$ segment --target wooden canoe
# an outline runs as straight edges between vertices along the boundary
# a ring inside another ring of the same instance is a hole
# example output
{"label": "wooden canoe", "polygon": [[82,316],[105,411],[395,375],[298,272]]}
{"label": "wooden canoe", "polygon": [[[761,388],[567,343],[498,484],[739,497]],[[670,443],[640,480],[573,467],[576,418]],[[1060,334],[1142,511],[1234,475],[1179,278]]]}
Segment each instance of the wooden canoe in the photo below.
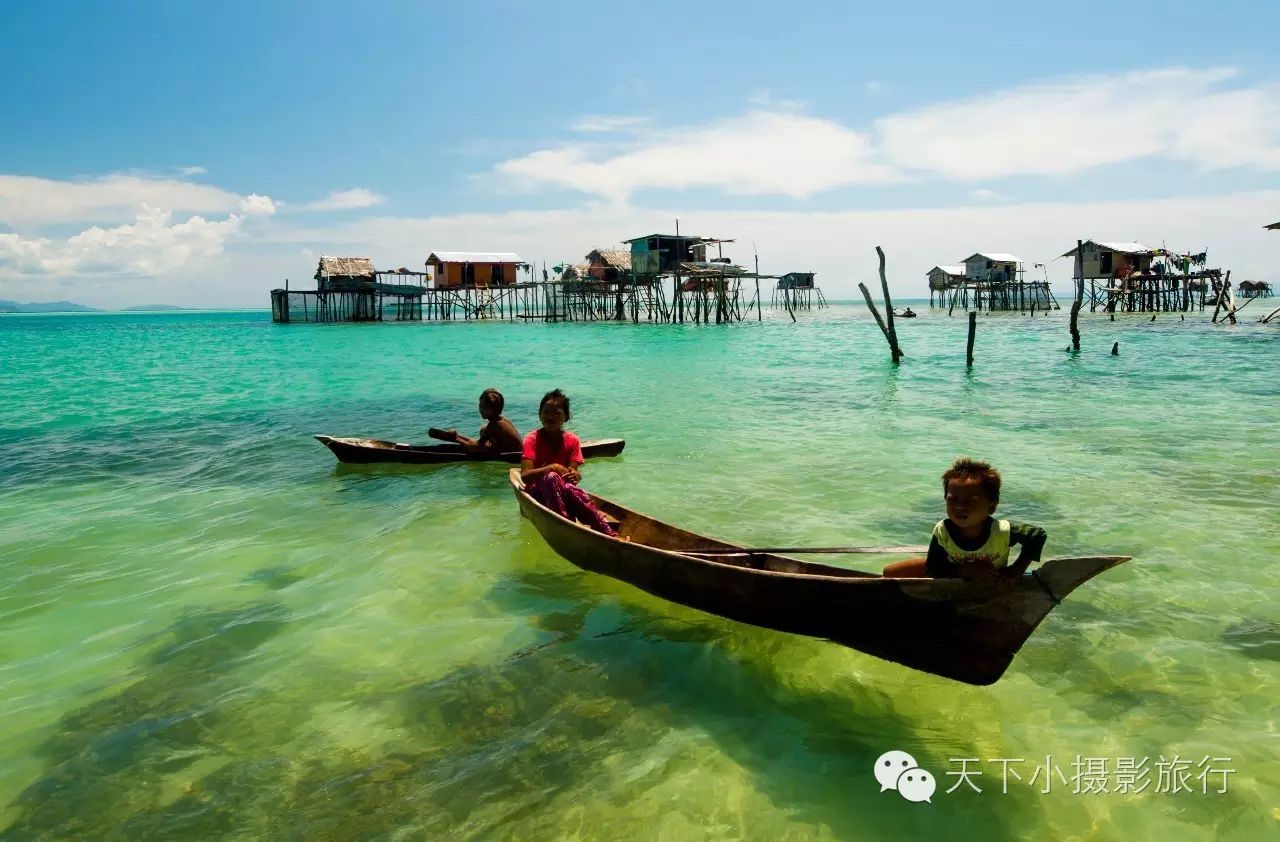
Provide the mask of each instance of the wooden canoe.
{"label": "wooden canoe", "polygon": [[1051,559],[1003,592],[956,579],[892,578],[774,555],[700,556],[690,551],[737,547],[668,525],[592,494],[600,509],[618,522],[620,538],[611,538],[553,513],[525,493],[518,468],[509,475],[522,513],[557,553],[582,569],[614,577],[664,599],[730,619],[770,629],[822,638],[913,669],[976,685],[991,685],[1003,675],[1018,650],[1053,607],[1082,583],[1129,559],[1116,556]]}
{"label": "wooden canoe", "polygon": [[[330,449],[342,463],[373,463],[434,464],[461,462],[486,462],[499,461],[518,464],[521,458],[520,452],[479,454],[467,452],[461,445],[453,444],[429,445],[414,445],[375,439],[314,435],[316,439]],[[626,441],[618,438],[583,442],[581,446],[585,458],[616,456],[622,452]]]}

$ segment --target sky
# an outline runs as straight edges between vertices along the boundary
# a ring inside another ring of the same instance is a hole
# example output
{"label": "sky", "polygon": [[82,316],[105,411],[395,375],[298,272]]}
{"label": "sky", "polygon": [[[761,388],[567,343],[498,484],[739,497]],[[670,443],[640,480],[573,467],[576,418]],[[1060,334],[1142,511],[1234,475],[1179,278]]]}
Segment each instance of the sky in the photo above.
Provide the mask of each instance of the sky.
{"label": "sky", "polygon": [[8,0],[0,11],[7,37],[0,59],[0,300],[70,300],[107,309],[159,303],[212,308],[266,307],[273,287],[310,288],[319,255],[370,256],[379,268],[420,268],[431,251],[515,251],[526,260],[556,265],[632,237],[674,231],[736,240],[724,254],[766,272],[813,271],[828,298],[856,298],[858,282],[876,279],[876,245],[884,246],[894,294],[927,296],[926,271],[978,252],[1011,252],[1059,289],[1070,287],[1071,261],[1057,258],[1082,238],[1203,251],[1236,279],[1280,281],[1280,233],[1262,230],[1280,218],[1280,2],[877,3],[832,2],[464,3],[221,2],[214,4]]}

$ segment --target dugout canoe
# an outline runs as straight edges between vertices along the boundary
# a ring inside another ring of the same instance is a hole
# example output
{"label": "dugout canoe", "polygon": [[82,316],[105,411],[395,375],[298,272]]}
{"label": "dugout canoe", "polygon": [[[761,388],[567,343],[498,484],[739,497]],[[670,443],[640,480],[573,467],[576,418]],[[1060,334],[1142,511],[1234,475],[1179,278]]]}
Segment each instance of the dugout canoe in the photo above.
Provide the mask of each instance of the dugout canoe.
{"label": "dugout canoe", "polygon": [[597,495],[590,495],[601,510],[618,522],[619,538],[610,537],[553,513],[526,493],[517,468],[509,476],[521,511],[556,553],[582,569],[611,576],[661,598],[722,617],[765,628],[825,639],[900,665],[974,685],[989,685],[1000,679],[1027,638],[1059,602],[1087,580],[1130,559],[1124,555],[1051,559],[1003,592],[957,579],[892,578],[774,555],[698,556],[696,550],[741,548],[660,522]]}
{"label": "dugout canoe", "polygon": [[[498,462],[519,463],[522,455],[518,452],[480,454],[468,452],[458,444],[416,445],[373,439],[315,435],[314,438],[329,448],[341,462],[365,464],[371,463],[438,464],[461,462]],[[582,442],[583,457],[587,459],[620,455],[625,446],[625,439],[605,439]]]}

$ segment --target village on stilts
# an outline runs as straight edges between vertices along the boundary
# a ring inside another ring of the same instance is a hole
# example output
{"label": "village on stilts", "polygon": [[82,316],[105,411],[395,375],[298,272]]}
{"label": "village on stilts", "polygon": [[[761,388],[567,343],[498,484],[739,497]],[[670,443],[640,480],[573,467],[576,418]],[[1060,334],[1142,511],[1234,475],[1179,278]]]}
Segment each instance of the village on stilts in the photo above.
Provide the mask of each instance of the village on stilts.
{"label": "village on stilts", "polygon": [[676,234],[651,234],[623,241],[626,248],[595,248],[581,261],[538,266],[511,252],[431,252],[422,272],[406,269],[378,270],[371,259],[362,257],[321,257],[314,277],[316,288],[308,290],[285,288],[271,290],[273,320],[279,323],[308,322],[445,321],[478,319],[564,321],[611,321],[720,324],[743,321],[753,313],[759,321],[764,300],[761,283],[773,284],[770,306],[793,312],[827,306],[813,272],[791,272],[781,275],[761,274],[757,257],[750,268],[734,263],[723,251],[734,240]]}
{"label": "village on stilts", "polygon": [[[512,252],[431,251],[420,272],[404,267],[382,270],[369,257],[321,257],[314,275],[314,289],[277,288],[271,291],[273,321],[318,323],[474,320],[726,324],[763,319],[764,307],[785,310],[794,321],[797,313],[829,306],[812,270],[761,274],[757,255],[747,267],[724,254],[736,240],[680,234],[678,220],[673,234],[651,234],[621,241],[621,246],[592,248],[580,261],[530,262]],[[1072,259],[1073,325],[1080,309],[1110,313],[1188,313],[1213,308],[1215,323],[1220,312],[1230,321],[1252,301],[1274,295],[1268,281],[1244,281],[1233,287],[1229,270],[1208,266],[1208,250],[1181,252],[1136,242],[1081,240],[1058,259]],[[1047,263],[1032,263],[1030,273],[1022,259],[1008,252],[976,252],[957,263],[934,265],[927,273],[929,307],[947,311],[1041,313],[1063,309],[1050,285]],[[1278,309],[1261,319],[1268,322],[1280,314]],[[915,317],[909,307],[898,316]]]}

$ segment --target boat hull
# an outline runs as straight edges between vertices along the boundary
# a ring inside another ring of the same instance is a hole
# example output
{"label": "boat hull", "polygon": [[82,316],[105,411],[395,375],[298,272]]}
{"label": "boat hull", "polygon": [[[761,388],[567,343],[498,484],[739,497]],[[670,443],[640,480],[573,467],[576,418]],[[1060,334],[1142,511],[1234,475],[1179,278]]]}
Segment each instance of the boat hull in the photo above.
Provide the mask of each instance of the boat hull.
{"label": "boat hull", "polygon": [[[383,440],[315,435],[316,439],[330,449],[341,462],[359,464],[386,463],[411,464],[443,464],[461,462],[503,462],[517,464],[522,460],[519,452],[480,454],[467,452],[462,446],[454,444],[428,445],[411,445]],[[581,443],[585,459],[620,455],[626,445],[623,439],[607,439]]]}
{"label": "boat hull", "polygon": [[1001,677],[1024,642],[1060,600],[1085,581],[1129,559],[1122,556],[1055,559],[1001,591],[954,579],[895,579],[772,555],[698,557],[687,550],[735,547],[673,527],[593,495],[598,506],[619,523],[620,538],[612,538],[554,514],[524,492],[516,469],[510,476],[522,513],[556,552],[580,568],[616,578],[661,598],[726,618],[774,630],[822,638],[904,666],[975,685],[989,685]]}

